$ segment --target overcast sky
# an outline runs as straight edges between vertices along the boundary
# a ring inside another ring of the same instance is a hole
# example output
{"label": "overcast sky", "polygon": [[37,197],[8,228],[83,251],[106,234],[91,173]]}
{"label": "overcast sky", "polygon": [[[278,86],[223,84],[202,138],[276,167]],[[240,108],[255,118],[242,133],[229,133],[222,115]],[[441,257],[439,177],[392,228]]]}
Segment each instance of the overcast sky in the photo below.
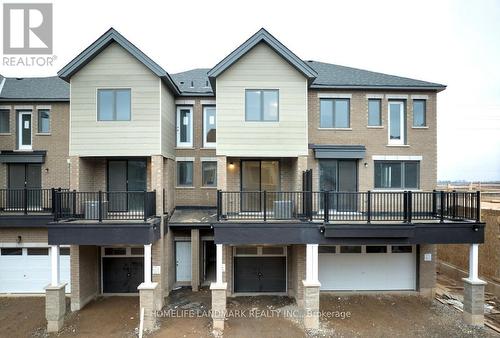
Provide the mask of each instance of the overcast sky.
{"label": "overcast sky", "polygon": [[88,1],[54,0],[54,53],[57,57],[54,67],[2,67],[0,73],[6,76],[46,76],[54,74],[110,27],[115,28],[170,73],[204,67],[210,68],[263,26],[301,58],[333,63],[446,84],[448,88],[438,95],[438,178],[456,180],[500,180],[500,0],[456,1],[324,1],[288,1],[254,0],[249,2],[208,0],[202,1]]}

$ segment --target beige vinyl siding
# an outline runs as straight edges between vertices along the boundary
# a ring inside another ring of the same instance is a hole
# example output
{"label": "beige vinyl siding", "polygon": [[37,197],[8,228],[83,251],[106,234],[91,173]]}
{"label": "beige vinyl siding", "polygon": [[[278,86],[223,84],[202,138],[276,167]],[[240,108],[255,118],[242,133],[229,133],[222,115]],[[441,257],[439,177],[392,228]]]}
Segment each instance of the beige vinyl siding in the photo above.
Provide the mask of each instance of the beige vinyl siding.
{"label": "beige vinyl siding", "polygon": [[[120,46],[113,42],[104,50],[71,78],[71,112],[70,135],[70,156],[149,156],[161,153],[160,106],[160,93],[157,76]],[[97,121],[97,88],[131,88],[131,121]]]}
{"label": "beige vinyl siding", "polygon": [[176,116],[176,112],[175,99],[174,97],[164,83],[160,79],[161,97],[161,143],[162,155],[174,159],[175,157],[176,130],[175,126]]}
{"label": "beige vinyl siding", "polygon": [[[264,43],[260,43],[216,79],[217,96],[217,155],[233,156],[290,157],[307,155],[307,82],[306,78]],[[245,122],[245,89],[279,89],[279,122]]]}

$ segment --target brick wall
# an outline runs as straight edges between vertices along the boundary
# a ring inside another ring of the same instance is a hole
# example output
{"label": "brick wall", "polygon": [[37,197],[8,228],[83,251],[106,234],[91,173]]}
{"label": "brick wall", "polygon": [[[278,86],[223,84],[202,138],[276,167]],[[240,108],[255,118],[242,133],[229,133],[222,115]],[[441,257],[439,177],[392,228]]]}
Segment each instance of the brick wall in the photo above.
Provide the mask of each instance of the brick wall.
{"label": "brick wall", "polygon": [[[10,133],[6,134],[0,134],[0,150],[17,150],[17,116],[16,107],[28,108],[32,110],[32,140],[33,150],[43,150],[47,151],[45,161],[42,165],[42,188],[50,188],[57,187],[68,188],[69,172],[67,162],[69,147],[69,103],[43,102],[36,103],[16,102],[10,103],[2,103],[1,107],[11,107],[10,120]],[[51,106],[50,133],[46,134],[38,134],[38,113],[37,108],[43,106]],[[7,168],[7,164],[0,164],[0,188],[7,188]]]}
{"label": "brick wall", "polygon": [[99,259],[100,261],[99,247],[95,246],[84,246],[72,245],[70,250],[71,270],[71,310],[74,311],[80,310],[86,304],[100,293],[100,270]]}
{"label": "brick wall", "polygon": [[[203,141],[203,103],[209,100],[213,100],[213,98],[186,97],[181,100],[190,104],[193,108],[193,147],[188,149],[184,148],[176,148],[176,157],[194,157],[193,170],[193,186],[189,187],[175,188],[175,206],[216,206],[216,187],[202,187],[202,158],[215,158],[216,154],[215,148],[204,148]],[[173,183],[177,185],[176,178]],[[175,166],[175,171],[177,170],[177,166]],[[194,106],[192,103],[194,100]]]}
{"label": "brick wall", "polygon": [[[437,177],[437,133],[436,110],[436,92],[400,92],[396,94],[409,95],[405,105],[406,113],[407,146],[388,146],[388,123],[387,119],[388,99],[384,97],[382,101],[382,128],[368,128],[368,103],[367,94],[394,94],[394,92],[368,91],[358,91],[354,90],[344,91],[337,90],[331,91],[310,90],[308,96],[309,124],[309,144],[364,145],[367,149],[365,158],[358,161],[359,183],[359,191],[365,191],[374,188],[374,165],[372,159],[372,155],[408,155],[423,156],[420,166],[420,189],[425,190],[435,189]],[[319,130],[319,107],[320,101],[317,94],[322,92],[330,92],[352,94],[350,105],[350,130]],[[413,128],[412,95],[427,95],[426,118],[427,128]],[[313,169],[313,186],[316,191],[319,187],[318,162],[314,158],[314,153],[309,150],[309,168]],[[363,166],[366,161],[367,167]]]}
{"label": "brick wall", "polygon": [[18,236],[21,236],[21,244],[26,243],[47,243],[48,241],[47,228],[2,228],[0,231],[0,243],[17,243],[18,239]]}

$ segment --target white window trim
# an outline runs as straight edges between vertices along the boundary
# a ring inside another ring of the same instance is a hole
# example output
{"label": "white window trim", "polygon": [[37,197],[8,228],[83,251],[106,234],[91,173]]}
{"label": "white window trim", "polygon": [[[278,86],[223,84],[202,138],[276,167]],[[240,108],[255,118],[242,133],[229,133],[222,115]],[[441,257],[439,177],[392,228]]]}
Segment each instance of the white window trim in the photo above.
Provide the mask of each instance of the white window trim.
{"label": "white window trim", "polygon": [[216,104],[216,100],[201,100],[200,103],[202,105],[211,105],[215,106]]}
{"label": "white window trim", "polygon": [[411,156],[403,155],[373,155],[372,158],[373,161],[421,161],[423,160],[423,156],[419,155],[409,155]]}
{"label": "white window trim", "polygon": [[195,104],[195,100],[187,100],[177,99],[179,100],[175,100],[175,104],[178,105],[193,105]]}
{"label": "white window trim", "polygon": [[428,100],[429,98],[429,96],[427,95],[411,95],[411,99],[414,100]]}
{"label": "white window trim", "polygon": [[[215,106],[211,105],[204,105],[203,108],[202,116],[203,120],[203,147],[206,148],[216,148],[216,142],[206,142],[206,130],[207,130],[205,114],[207,108],[211,108],[215,109]],[[217,130],[217,112],[216,110],[215,115],[215,127]]]}
{"label": "white window trim", "polygon": [[200,160],[202,162],[217,162],[217,158],[215,157],[201,157]]}
{"label": "white window trim", "polygon": [[385,95],[386,99],[402,99],[406,100],[408,99],[408,95],[404,94],[387,94]]}
{"label": "white window trim", "polygon": [[[189,148],[193,147],[193,127],[194,123],[193,114],[193,107],[191,106],[179,106],[177,107],[176,130],[176,135],[177,145],[175,145],[179,148]],[[180,139],[180,114],[181,110],[184,110],[187,109],[190,111],[191,127],[188,131],[190,137],[190,141],[188,142],[181,142]]]}
{"label": "white window trim", "polygon": [[[405,145],[405,135],[404,122],[405,124],[404,115],[404,102],[400,101],[394,101],[388,103],[387,108],[388,140],[388,144],[391,145]],[[390,111],[390,106],[396,104],[400,105],[400,139],[398,140],[391,140],[390,136],[391,132]]]}
{"label": "white window trim", "polygon": [[[18,114],[18,131],[17,129],[18,137],[18,149],[21,150],[32,150],[33,138],[33,116],[32,111],[19,111]],[[31,119],[30,120],[30,144],[28,145],[22,145],[22,128],[23,130],[22,121],[22,116],[25,115],[30,115]]]}
{"label": "white window trim", "polygon": [[366,94],[366,98],[369,99],[382,99],[384,98],[384,94]]}
{"label": "white window trim", "polygon": [[193,157],[176,157],[176,162],[194,162],[195,160],[195,158]]}

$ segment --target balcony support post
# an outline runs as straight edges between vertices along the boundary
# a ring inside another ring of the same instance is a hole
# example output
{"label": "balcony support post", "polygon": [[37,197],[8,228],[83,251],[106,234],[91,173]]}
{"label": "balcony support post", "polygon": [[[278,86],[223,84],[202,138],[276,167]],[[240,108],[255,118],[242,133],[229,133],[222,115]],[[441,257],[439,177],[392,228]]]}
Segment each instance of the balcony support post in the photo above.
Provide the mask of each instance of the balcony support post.
{"label": "balcony support post", "polygon": [[[264,215],[263,213],[264,222],[268,221],[267,220],[267,193],[265,190],[263,193],[263,209]],[[276,215],[275,216],[276,218]]]}
{"label": "balcony support post", "polygon": [[223,279],[223,273],[225,269],[225,265],[223,261],[224,256],[223,253],[223,244],[216,244],[216,282],[211,283],[210,287],[212,299],[212,310],[211,308],[213,330],[223,331],[226,314],[227,283]]}
{"label": "balcony support post", "polygon": [[468,325],[483,326],[484,324],[484,294],[485,282],[479,279],[478,274],[478,266],[479,244],[474,243],[469,246],[469,277],[463,279],[464,285],[463,319]]}
{"label": "balcony support post", "polygon": [[370,189],[367,193],[367,223],[371,223],[371,216],[372,218],[371,211],[371,193]]}
{"label": "balcony support post", "polygon": [[147,221],[147,217],[148,197],[147,192],[145,189],[143,192],[143,219],[145,224]]}
{"label": "balcony support post", "polygon": [[60,251],[58,245],[52,245],[50,250],[51,260],[51,283],[45,288],[46,294],[46,308],[47,332],[58,332],[62,327],[64,323],[64,318],[66,311],[65,289],[66,283],[60,283]]}
{"label": "balcony support post", "polygon": [[[102,220],[102,191],[99,190],[98,195],[98,220],[101,224]],[[75,196],[76,198],[76,194],[75,192]]]}
{"label": "balcony support post", "polygon": [[445,195],[444,191],[440,191],[440,223],[442,223],[444,222],[444,218],[445,200]]}
{"label": "balcony support post", "polygon": [[412,222],[412,214],[413,210],[412,205],[412,191],[408,191],[407,204],[408,202],[407,213],[407,222],[410,223]]}
{"label": "balcony support post", "polygon": [[321,285],[318,276],[318,244],[306,244],[306,279],[302,281],[304,289],[303,306],[304,315],[303,318],[305,329],[319,329],[319,301],[320,295],[319,290]]}
{"label": "balcony support post", "polygon": [[477,223],[481,222],[481,200],[480,191],[476,191],[476,221]]}

